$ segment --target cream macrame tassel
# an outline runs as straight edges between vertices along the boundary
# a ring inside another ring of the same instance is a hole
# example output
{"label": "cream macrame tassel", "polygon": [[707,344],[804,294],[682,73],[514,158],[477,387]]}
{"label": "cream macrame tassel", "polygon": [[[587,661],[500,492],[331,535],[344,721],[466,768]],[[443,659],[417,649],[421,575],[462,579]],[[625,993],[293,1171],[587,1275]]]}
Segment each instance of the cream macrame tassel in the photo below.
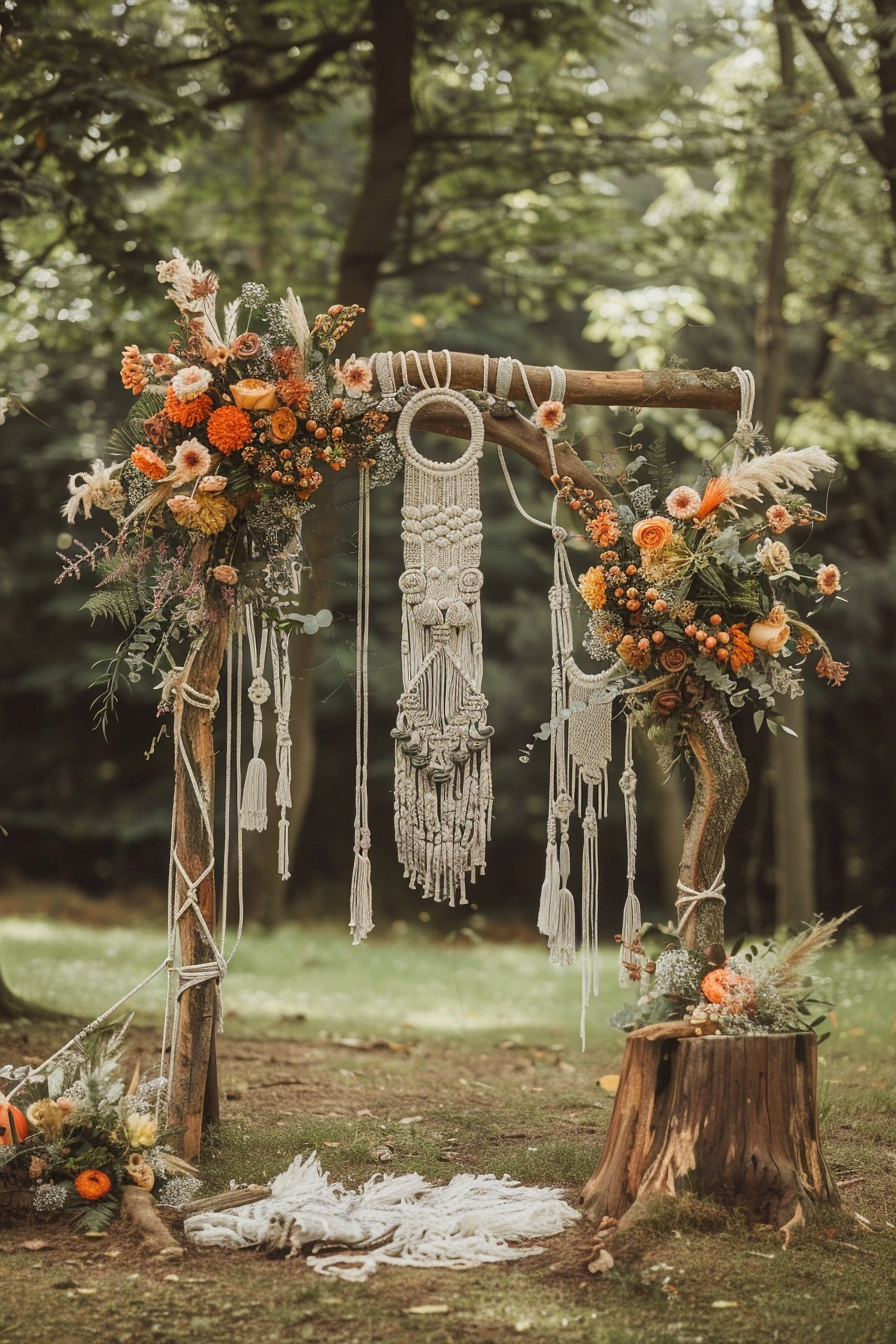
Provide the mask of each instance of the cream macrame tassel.
{"label": "cream macrame tassel", "polygon": [[354,846],[354,862],[351,884],[349,925],[355,946],[365,939],[374,927],[372,905],[372,877],[369,853],[371,841],[368,813],[368,731],[369,713],[368,668],[370,588],[370,472],[368,466],[362,465],[359,470],[358,581],[358,597],[356,653],[356,772]]}
{"label": "cream macrame tassel", "polygon": [[637,778],[633,765],[632,738],[633,728],[631,714],[626,714],[624,769],[618,783],[624,798],[627,858],[627,895],[623,913],[620,953],[619,984],[627,988],[635,977],[634,972],[639,969],[643,960],[640,954],[640,932],[642,920],[640,904],[634,888],[637,851],[637,811],[636,796]]}
{"label": "cream macrame tassel", "polygon": [[290,877],[289,866],[289,821],[286,815],[292,804],[291,779],[291,751],[290,718],[292,682],[289,661],[288,634],[282,631],[278,642],[276,634],[270,640],[277,734],[276,761],[278,771],[275,801],[280,810],[278,853],[278,872],[284,881]]}
{"label": "cream macrame tassel", "polygon": [[264,831],[267,827],[267,773],[265,763],[260,754],[263,734],[262,708],[271,695],[271,687],[264,675],[269,629],[267,623],[263,621],[260,641],[256,641],[253,609],[249,606],[246,610],[246,627],[253,678],[248,691],[248,696],[254,707],[253,736],[253,756],[248,765],[242,799],[241,828],[248,831]]}

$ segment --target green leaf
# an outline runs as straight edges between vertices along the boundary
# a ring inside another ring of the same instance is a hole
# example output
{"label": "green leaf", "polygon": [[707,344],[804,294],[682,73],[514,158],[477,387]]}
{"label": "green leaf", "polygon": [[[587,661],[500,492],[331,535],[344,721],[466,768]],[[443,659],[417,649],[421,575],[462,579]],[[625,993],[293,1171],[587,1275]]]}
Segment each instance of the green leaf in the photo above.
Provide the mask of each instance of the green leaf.
{"label": "green leaf", "polygon": [[754,712],[753,717],[754,727],[756,732],[759,732],[765,718],[765,711],[761,709]]}

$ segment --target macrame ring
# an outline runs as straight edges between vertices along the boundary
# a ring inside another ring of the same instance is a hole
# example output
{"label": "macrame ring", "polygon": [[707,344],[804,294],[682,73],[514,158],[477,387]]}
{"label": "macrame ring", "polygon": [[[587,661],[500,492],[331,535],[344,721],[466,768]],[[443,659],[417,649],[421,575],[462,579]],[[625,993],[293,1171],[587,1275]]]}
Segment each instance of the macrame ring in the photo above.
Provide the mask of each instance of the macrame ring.
{"label": "macrame ring", "polygon": [[[396,439],[399,447],[406,459],[429,472],[449,474],[456,473],[470,466],[481,456],[484,439],[484,427],[481,414],[469,398],[454,389],[446,388],[432,388],[419,391],[406,403],[400,415],[396,431]],[[438,462],[426,458],[414,447],[410,435],[411,425],[416,415],[424,406],[439,402],[449,404],[462,411],[468,420],[471,432],[469,447],[460,459],[447,462]]]}

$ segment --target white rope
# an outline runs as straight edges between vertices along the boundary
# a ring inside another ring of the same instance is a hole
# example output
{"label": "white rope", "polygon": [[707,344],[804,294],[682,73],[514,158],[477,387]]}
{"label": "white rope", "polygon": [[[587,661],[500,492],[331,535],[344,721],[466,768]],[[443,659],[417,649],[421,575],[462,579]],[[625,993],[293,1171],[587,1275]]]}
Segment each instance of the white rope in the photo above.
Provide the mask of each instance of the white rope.
{"label": "white rope", "polygon": [[721,902],[723,908],[727,902],[723,894],[725,886],[723,879],[725,868],[725,862],[724,857],[720,868],[710,887],[705,890],[699,891],[688,887],[679,880],[677,887],[681,895],[676,901],[676,912],[680,914],[677,930],[677,937],[681,937],[686,923],[700,902],[706,900],[715,900]]}
{"label": "white rope", "polygon": [[353,943],[357,946],[373,930],[372,890],[372,876],[369,852],[371,845],[368,802],[369,719],[369,687],[368,683],[370,592],[370,469],[361,465],[359,472],[358,573],[358,602],[356,644],[356,756],[354,858],[350,897],[350,927]]}

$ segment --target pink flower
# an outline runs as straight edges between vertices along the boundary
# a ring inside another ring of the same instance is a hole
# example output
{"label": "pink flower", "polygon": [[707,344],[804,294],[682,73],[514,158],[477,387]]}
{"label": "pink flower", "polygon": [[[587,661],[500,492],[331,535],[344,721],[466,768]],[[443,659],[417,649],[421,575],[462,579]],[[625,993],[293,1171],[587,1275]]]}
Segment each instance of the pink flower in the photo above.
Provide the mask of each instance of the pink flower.
{"label": "pink flower", "polygon": [[560,429],[564,418],[564,407],[562,402],[549,400],[541,403],[536,410],[533,419],[536,426],[548,433],[555,433]]}
{"label": "pink flower", "polygon": [[225,564],[218,564],[212,571],[213,577],[220,583],[226,585],[231,585],[237,584],[238,576],[236,569],[229,565]]}
{"label": "pink flower", "polygon": [[766,511],[766,518],[773,533],[780,534],[787,530],[795,521],[794,517],[784,505],[776,504],[769,507]]}
{"label": "pink flower", "polygon": [[259,338],[255,333],[247,332],[238,336],[231,346],[230,351],[234,358],[241,359],[247,359],[256,355],[259,349]]}
{"label": "pink flower", "polygon": [[213,494],[218,493],[226,488],[227,482],[225,477],[217,475],[211,475],[204,477],[199,483],[198,488],[199,492]]}
{"label": "pink flower", "polygon": [[356,359],[354,355],[341,367],[337,362],[334,372],[336,378],[350,395],[359,396],[371,390],[373,381],[373,374],[366,361],[362,359]]}
{"label": "pink flower", "polygon": [[838,567],[832,564],[821,564],[816,573],[816,582],[818,590],[825,596],[830,596],[841,590],[841,573]]}
{"label": "pink flower", "polygon": [[178,523],[183,523],[185,519],[189,518],[198,512],[199,506],[196,500],[187,495],[179,494],[173,496],[167,501],[167,505]]}
{"label": "pink flower", "polygon": [[188,402],[204,393],[212,381],[212,376],[210,372],[192,364],[178,372],[172,379],[171,386],[179,401]]}
{"label": "pink flower", "polygon": [[177,449],[172,460],[173,473],[171,479],[172,483],[180,484],[202,475],[209,470],[211,463],[209,451],[198,439],[192,438],[183,441]]}
{"label": "pink flower", "polygon": [[682,520],[694,517],[700,509],[703,499],[697,491],[687,486],[680,486],[671,492],[665,502],[666,509],[670,516]]}

